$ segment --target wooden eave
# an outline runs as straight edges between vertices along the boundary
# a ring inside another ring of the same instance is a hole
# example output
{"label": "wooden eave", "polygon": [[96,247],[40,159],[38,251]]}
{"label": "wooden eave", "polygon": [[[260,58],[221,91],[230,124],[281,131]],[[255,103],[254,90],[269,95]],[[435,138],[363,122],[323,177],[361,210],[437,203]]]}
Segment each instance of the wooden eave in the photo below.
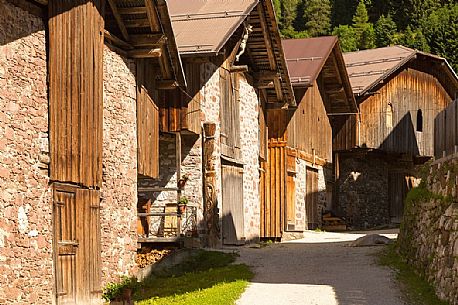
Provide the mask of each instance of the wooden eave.
{"label": "wooden eave", "polygon": [[266,98],[268,104],[277,105],[286,108],[289,106],[296,107],[296,102],[288,71],[274,10],[273,5],[271,0],[265,0],[260,2],[247,18],[246,22],[253,27],[253,31],[249,36],[246,53],[253,64],[255,72],[255,82],[257,87],[264,91]]}

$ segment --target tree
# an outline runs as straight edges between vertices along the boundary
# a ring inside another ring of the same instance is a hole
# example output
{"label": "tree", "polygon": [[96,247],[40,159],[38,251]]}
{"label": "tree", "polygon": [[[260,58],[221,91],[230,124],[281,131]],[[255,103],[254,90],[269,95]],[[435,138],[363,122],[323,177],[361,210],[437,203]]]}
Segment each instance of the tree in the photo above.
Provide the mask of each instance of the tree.
{"label": "tree", "polygon": [[396,36],[397,31],[397,27],[395,22],[394,22],[389,14],[386,18],[383,14],[377,22],[374,27],[376,39],[376,44],[379,48],[380,47],[388,46],[393,44]]}
{"label": "tree", "polygon": [[306,0],[304,6],[303,19],[305,23],[305,31],[312,37],[325,35],[329,34],[331,27],[331,5],[329,0]]}
{"label": "tree", "polygon": [[279,26],[280,28],[281,26],[281,1],[279,0],[273,0],[273,3],[276,16]]}
{"label": "tree", "polygon": [[369,21],[369,19],[365,3],[363,0],[361,0],[357,7],[355,14],[353,17],[353,27],[355,31],[357,46],[361,50],[373,48],[375,47],[375,33],[373,25]]}
{"label": "tree", "polygon": [[403,36],[401,39],[401,44],[408,47],[416,49],[422,51],[429,52],[430,48],[426,39],[421,30],[421,29],[412,30],[410,26],[407,26],[407,28],[403,34]]}
{"label": "tree", "polygon": [[343,52],[350,52],[358,50],[357,46],[357,42],[354,28],[347,25],[341,25],[333,29],[332,34],[339,37],[340,45],[342,49]]}
{"label": "tree", "polygon": [[458,3],[452,3],[451,3],[442,7],[432,11],[430,15],[426,17],[420,22],[423,33],[430,47],[432,53],[445,57],[454,68],[455,71],[458,71],[458,13]]}

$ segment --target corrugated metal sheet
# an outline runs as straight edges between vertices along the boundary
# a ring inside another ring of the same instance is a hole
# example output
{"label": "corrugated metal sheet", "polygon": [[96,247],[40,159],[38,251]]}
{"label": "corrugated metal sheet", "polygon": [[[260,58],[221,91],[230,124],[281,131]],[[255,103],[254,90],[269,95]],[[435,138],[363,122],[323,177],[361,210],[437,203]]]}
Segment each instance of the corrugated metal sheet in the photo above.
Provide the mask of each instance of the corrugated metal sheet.
{"label": "corrugated metal sheet", "polygon": [[174,30],[179,51],[183,54],[190,53],[216,53],[222,48],[229,38],[256,6],[259,1],[255,0],[170,0],[168,1],[172,24]]}
{"label": "corrugated metal sheet", "polygon": [[282,40],[283,47],[288,66],[291,81],[293,85],[297,83],[311,85],[316,80],[333,49],[337,41],[337,37],[333,36],[326,36],[328,37],[323,37],[299,39],[292,39]]}
{"label": "corrugated metal sheet", "polygon": [[367,50],[348,53],[344,54],[344,58],[350,79],[354,94],[359,95],[363,93],[383,79],[392,74],[399,67],[415,56],[416,51],[402,46],[393,46]]}

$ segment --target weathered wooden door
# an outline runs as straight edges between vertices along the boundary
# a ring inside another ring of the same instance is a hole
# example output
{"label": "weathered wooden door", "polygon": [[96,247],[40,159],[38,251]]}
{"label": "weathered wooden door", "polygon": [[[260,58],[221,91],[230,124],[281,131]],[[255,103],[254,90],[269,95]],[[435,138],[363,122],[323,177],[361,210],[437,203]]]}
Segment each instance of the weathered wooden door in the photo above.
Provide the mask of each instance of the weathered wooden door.
{"label": "weathered wooden door", "polygon": [[388,177],[388,181],[389,187],[388,189],[390,218],[392,223],[400,223],[403,217],[404,203],[407,193],[410,187],[408,182],[410,178],[404,173],[394,172],[390,172]]}
{"label": "weathered wooden door", "polygon": [[58,185],[54,187],[54,207],[53,211],[54,221],[54,256],[56,301],[57,305],[84,304],[97,304],[100,300],[100,237],[99,192],[94,190],[81,189],[74,186]]}
{"label": "weathered wooden door", "polygon": [[244,230],[243,198],[243,167],[237,166],[236,164],[224,163],[222,165],[222,210],[223,210],[222,230],[223,244],[237,245],[245,243]]}
{"label": "weathered wooden door", "polygon": [[307,167],[306,174],[306,212],[308,227],[309,231],[317,228],[319,224],[318,215],[318,171],[313,168]]}
{"label": "weathered wooden door", "polygon": [[296,187],[295,183],[296,177],[296,156],[287,154],[287,164],[286,169],[287,167],[286,186],[286,228],[284,228],[288,231],[294,231],[296,227],[295,225],[296,221]]}

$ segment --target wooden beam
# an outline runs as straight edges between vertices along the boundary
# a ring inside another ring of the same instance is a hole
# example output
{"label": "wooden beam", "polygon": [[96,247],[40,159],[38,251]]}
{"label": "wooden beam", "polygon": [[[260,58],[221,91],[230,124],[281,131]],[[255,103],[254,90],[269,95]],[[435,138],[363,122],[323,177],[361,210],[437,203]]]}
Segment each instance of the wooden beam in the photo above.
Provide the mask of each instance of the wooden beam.
{"label": "wooden beam", "polygon": [[116,45],[120,46],[126,49],[133,49],[134,47],[128,43],[114,35],[107,30],[105,28],[104,33],[104,38],[110,41]]}
{"label": "wooden beam", "polygon": [[136,49],[128,51],[128,56],[132,58],[157,58],[161,56],[162,56],[162,52],[161,48],[155,48],[151,49]]}
{"label": "wooden beam", "polygon": [[229,67],[229,70],[231,73],[236,72],[248,72],[249,70],[248,66],[246,65],[236,65],[238,66],[233,65]]}
{"label": "wooden beam", "polygon": [[280,76],[280,74],[276,71],[262,71],[258,72],[253,73],[253,77],[257,80],[261,81],[264,80],[268,80],[272,81],[273,79],[281,77]]}
{"label": "wooden beam", "polygon": [[159,34],[146,34],[134,35],[130,35],[130,42],[133,46],[137,47],[148,46],[154,46],[159,47],[163,45],[167,42],[167,37],[161,33],[157,33]]}
{"label": "wooden beam", "polygon": [[277,67],[275,57],[273,51],[273,49],[270,38],[270,30],[267,25],[266,18],[262,8],[262,4],[261,3],[257,5],[257,8],[264,38],[265,45],[267,50],[267,55],[268,57],[271,70],[277,70]]}
{"label": "wooden beam", "polygon": [[110,6],[116,21],[123,37],[126,41],[129,41],[129,36],[125,25],[119,12],[115,2],[113,1],[115,0],[108,0],[108,2]]}
{"label": "wooden beam", "polygon": [[152,1],[153,0],[144,0],[148,19],[150,27],[152,32],[155,32],[159,30],[160,28],[160,24],[156,10],[156,9]]}
{"label": "wooden beam", "polygon": [[146,14],[147,12],[146,7],[140,6],[142,7],[135,7],[119,8],[118,11],[120,14],[125,15],[143,14]]}
{"label": "wooden beam", "polygon": [[161,50],[163,56],[160,57],[159,62],[162,75],[164,79],[171,79],[173,75],[172,74],[170,67],[170,62],[169,62],[166,49],[162,45]]}
{"label": "wooden beam", "polygon": [[133,28],[146,27],[144,28],[150,27],[150,24],[148,20],[146,19],[135,19],[131,20],[126,20],[125,23],[124,22],[126,28]]}
{"label": "wooden beam", "polygon": [[155,86],[157,90],[165,90],[176,89],[178,86],[178,82],[172,79],[168,79],[166,80],[161,80],[156,81],[156,86]]}

